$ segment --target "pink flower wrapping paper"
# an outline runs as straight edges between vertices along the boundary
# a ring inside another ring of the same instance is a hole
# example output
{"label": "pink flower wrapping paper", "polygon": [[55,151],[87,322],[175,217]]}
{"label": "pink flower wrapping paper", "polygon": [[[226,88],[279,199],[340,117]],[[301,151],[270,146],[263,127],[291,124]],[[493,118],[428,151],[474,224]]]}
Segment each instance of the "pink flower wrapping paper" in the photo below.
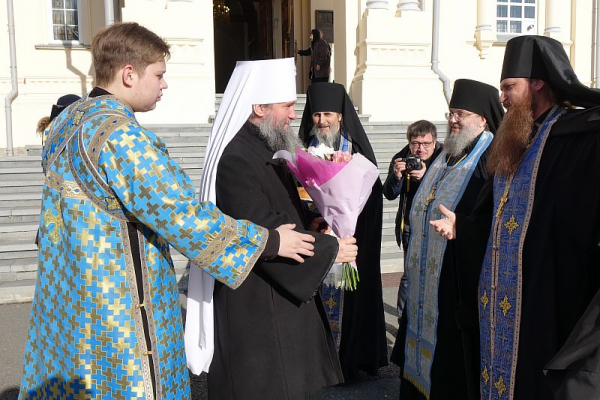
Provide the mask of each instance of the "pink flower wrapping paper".
{"label": "pink flower wrapping paper", "polygon": [[[321,159],[297,147],[294,155],[284,150],[276,152],[273,157],[288,160],[288,166],[304,187],[321,213],[336,235],[341,238],[354,235],[358,217],[362,211],[371,193],[372,187],[379,175],[377,167],[362,155],[357,153],[353,155],[349,162],[334,162]],[[354,269],[357,266],[353,263]]]}

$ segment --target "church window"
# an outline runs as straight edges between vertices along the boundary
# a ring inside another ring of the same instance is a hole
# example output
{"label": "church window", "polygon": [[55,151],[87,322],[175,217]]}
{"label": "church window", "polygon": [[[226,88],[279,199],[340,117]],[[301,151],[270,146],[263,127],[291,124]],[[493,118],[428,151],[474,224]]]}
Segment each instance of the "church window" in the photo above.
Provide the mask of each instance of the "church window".
{"label": "church window", "polygon": [[79,0],[50,0],[50,13],[51,19],[50,28],[51,32],[50,36],[52,42],[63,42],[79,43],[80,37],[80,26],[79,15],[80,7]]}
{"label": "church window", "polygon": [[536,34],[536,27],[537,23],[536,16],[536,0],[496,0],[496,30],[499,35],[508,36],[514,36],[528,34]]}

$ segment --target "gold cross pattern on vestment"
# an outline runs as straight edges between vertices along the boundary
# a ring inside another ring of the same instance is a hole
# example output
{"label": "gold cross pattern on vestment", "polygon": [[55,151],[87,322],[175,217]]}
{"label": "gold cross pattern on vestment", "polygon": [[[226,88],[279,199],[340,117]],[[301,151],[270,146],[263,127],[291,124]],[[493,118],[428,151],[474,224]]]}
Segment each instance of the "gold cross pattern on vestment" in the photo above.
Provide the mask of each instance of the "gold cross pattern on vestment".
{"label": "gold cross pattern on vestment", "polygon": [[[43,217],[45,226],[50,230],[49,237],[52,243],[58,243],[60,236],[60,231],[64,226],[61,213],[60,199],[55,204],[55,208],[57,211],[57,216],[53,215],[52,210],[53,209],[49,209],[45,212]],[[49,227],[52,223],[54,226],[51,230]]]}
{"label": "gold cross pattern on vestment", "polygon": [[502,376],[499,378],[494,385],[498,392],[499,397],[501,397],[504,392],[505,392],[507,388],[503,380]]}
{"label": "gold cross pattern on vestment", "polygon": [[485,384],[487,384],[489,380],[489,376],[487,368],[487,366],[485,366],[483,371],[482,374],[483,379]]}
{"label": "gold cross pattern on vestment", "polygon": [[513,307],[510,303],[506,295],[505,294],[504,298],[499,304],[503,312],[503,315],[506,316],[509,310]]}
{"label": "gold cross pattern on vestment", "polygon": [[513,216],[512,214],[511,217],[504,225],[504,226],[508,231],[509,235],[512,235],[515,229],[516,230],[520,225],[516,222],[514,214]]}
{"label": "gold cross pattern on vestment", "polygon": [[489,301],[486,290],[484,292],[480,299],[483,306],[484,311],[486,307],[489,302]]}
{"label": "gold cross pattern on vestment", "polygon": [[329,309],[333,309],[333,308],[337,303],[333,297],[333,294],[331,294],[330,297],[325,303],[329,308]]}

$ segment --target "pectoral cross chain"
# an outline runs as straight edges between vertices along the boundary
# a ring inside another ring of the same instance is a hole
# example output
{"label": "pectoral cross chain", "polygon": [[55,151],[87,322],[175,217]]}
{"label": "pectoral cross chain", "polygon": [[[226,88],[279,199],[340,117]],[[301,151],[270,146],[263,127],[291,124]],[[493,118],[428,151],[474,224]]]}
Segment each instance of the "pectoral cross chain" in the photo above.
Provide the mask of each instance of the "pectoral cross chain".
{"label": "pectoral cross chain", "polygon": [[496,218],[499,218],[501,215],[504,207],[508,200],[508,197],[510,185],[509,182],[506,186],[505,190],[500,200],[496,215]]}

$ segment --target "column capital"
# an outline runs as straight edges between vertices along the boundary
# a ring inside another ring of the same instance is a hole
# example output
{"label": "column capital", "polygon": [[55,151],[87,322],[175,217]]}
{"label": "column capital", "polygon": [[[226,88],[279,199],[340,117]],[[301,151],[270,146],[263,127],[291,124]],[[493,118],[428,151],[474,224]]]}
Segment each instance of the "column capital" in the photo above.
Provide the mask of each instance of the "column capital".
{"label": "column capital", "polygon": [[407,11],[421,11],[420,1],[416,0],[399,0],[397,4],[397,10],[398,12]]}
{"label": "column capital", "polygon": [[397,10],[398,12],[405,11],[421,11],[421,2],[418,0],[400,0],[398,1]]}
{"label": "column capital", "polygon": [[486,58],[489,50],[497,38],[494,25],[495,25],[495,19],[496,7],[490,0],[478,0],[477,5],[478,12],[477,13],[477,23],[474,34],[475,40],[475,46],[479,51],[479,56],[482,60]]}
{"label": "column capital", "polygon": [[366,4],[368,9],[388,9],[389,7],[389,1],[387,0],[368,0]]}

